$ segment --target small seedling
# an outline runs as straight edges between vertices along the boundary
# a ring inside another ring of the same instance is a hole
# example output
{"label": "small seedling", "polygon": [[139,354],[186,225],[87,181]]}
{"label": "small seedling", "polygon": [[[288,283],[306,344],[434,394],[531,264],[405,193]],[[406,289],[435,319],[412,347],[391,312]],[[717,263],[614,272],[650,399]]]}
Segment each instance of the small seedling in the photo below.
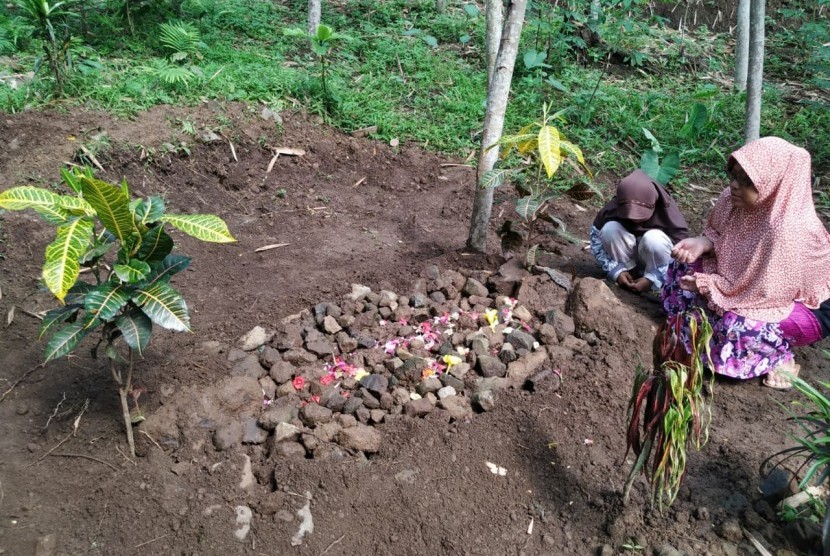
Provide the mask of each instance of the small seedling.
{"label": "small seedling", "polygon": [[192,120],[188,118],[184,118],[179,120],[181,131],[183,133],[190,136],[194,136],[196,133],[196,128],[195,124]]}
{"label": "small seedling", "polygon": [[328,68],[330,61],[330,56],[336,42],[342,40],[349,40],[350,37],[336,32],[333,28],[327,25],[319,24],[315,33],[311,34],[302,29],[294,28],[290,28],[284,29],[284,35],[292,37],[303,37],[309,39],[311,44],[312,50],[317,56],[320,62],[321,74],[321,82],[323,93],[323,102],[328,112],[334,103],[334,99],[329,89],[328,82]]}
{"label": "small seedling", "polygon": [[632,539],[621,545],[621,547],[624,551],[631,552],[640,552],[644,550],[644,547],[638,543],[633,539]]}

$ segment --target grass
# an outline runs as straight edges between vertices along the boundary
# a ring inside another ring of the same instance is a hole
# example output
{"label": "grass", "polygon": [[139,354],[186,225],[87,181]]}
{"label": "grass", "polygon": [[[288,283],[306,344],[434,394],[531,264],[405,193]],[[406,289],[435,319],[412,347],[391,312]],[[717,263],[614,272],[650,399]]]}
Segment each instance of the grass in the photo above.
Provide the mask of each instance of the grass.
{"label": "grass", "polygon": [[[318,62],[305,43],[282,35],[282,28],[304,26],[305,2],[279,4],[254,0],[186,0],[181,15],[173,14],[161,0],[144,0],[133,14],[137,34],[130,36],[125,20],[99,1],[85,11],[85,34],[72,49],[75,64],[62,101],[126,116],[159,104],[194,105],[208,99],[262,103],[277,109],[298,103],[346,131],[376,124],[378,138],[416,141],[444,154],[464,155],[477,147],[486,99],[484,64],[484,14],[455,4],[442,14],[435,13],[433,0],[375,2],[352,0],[342,7],[324,6],[323,21],[352,39],[338,43],[333,50],[330,81],[334,102],[327,108],[322,98]],[[673,187],[680,188],[691,179],[721,179],[724,157],[742,141],[744,97],[730,88],[731,52],[727,37],[702,29],[683,35],[650,18],[609,11],[601,28],[602,44],[582,50],[566,19],[547,5],[533,5],[526,22],[504,131],[515,131],[536,117],[544,101],[555,110],[567,108],[571,140],[581,145],[594,173],[623,173],[638,165],[640,154],[650,145],[641,129],[648,128],[668,149],[675,145],[687,112],[694,102],[705,102],[712,118],[692,151],[682,161],[683,168]],[[821,171],[830,167],[830,111],[824,102],[808,102],[817,95],[796,96],[775,84],[777,75],[772,75],[765,93],[762,134],[775,134],[809,146]],[[166,83],[157,64],[169,54],[158,39],[159,24],[177,20],[188,21],[199,30],[204,47],[180,65],[195,75],[191,80]],[[791,78],[793,58],[808,76],[804,87],[815,87],[812,76],[822,74],[820,51],[786,57],[793,48],[808,49],[809,38],[793,30],[770,37],[769,65],[782,77]],[[22,74],[34,68],[40,51],[37,40],[27,38],[32,26],[12,10],[0,20],[10,73]],[[8,112],[54,104],[53,84],[43,68],[34,81],[15,89],[0,83],[0,109]],[[547,51],[546,67],[525,67],[522,54],[530,49]],[[81,21],[71,20],[74,36],[81,36]],[[810,13],[792,16],[793,20],[810,21]]]}

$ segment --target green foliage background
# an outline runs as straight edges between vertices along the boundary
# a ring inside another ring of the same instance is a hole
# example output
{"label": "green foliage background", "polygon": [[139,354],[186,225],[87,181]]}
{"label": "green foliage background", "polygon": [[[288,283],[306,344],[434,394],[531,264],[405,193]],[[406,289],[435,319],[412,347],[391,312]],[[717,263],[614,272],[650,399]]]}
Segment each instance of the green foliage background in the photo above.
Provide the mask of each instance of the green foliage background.
{"label": "green foliage background", "polygon": [[[343,4],[323,3],[323,22],[351,38],[332,49],[328,80],[333,103],[324,102],[317,59],[309,47],[283,33],[284,28],[305,26],[306,2],[249,0],[78,0],[65,3],[62,10],[70,14],[59,22],[73,37],[67,57],[69,68],[61,102],[128,115],[158,104],[196,104],[208,99],[262,103],[276,110],[302,105],[345,131],[376,124],[378,138],[415,141],[447,154],[465,155],[478,146],[486,97],[483,5],[454,1],[444,13],[437,13],[433,0],[348,0]],[[534,119],[544,101],[554,110],[566,109],[571,140],[583,147],[589,166],[597,173],[619,173],[638,166],[640,154],[651,145],[641,129],[648,128],[668,150],[675,147],[687,114],[695,102],[705,103],[711,118],[687,155],[673,186],[721,175],[725,156],[742,141],[745,96],[731,89],[733,37],[702,28],[680,33],[650,11],[645,0],[603,0],[601,18],[590,20],[586,2],[572,0],[556,3],[530,2],[505,130],[513,132]],[[830,0],[789,2],[786,9],[768,9],[767,73],[761,133],[783,136],[810,149],[819,175],[830,169],[830,113],[828,103],[830,29],[820,12]],[[39,61],[42,51],[35,21],[26,18],[24,11],[11,3],[0,15],[0,111],[13,112],[56,103],[54,82]],[[177,49],[162,40],[165,23],[194,31]],[[7,78],[39,68],[33,82]],[[601,40],[589,41],[592,32]]]}

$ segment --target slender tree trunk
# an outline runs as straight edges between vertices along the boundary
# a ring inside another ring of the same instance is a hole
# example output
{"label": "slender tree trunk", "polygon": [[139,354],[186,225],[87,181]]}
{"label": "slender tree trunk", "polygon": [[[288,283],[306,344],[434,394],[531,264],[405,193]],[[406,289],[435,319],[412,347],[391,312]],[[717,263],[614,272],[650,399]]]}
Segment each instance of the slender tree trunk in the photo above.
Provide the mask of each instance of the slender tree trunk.
{"label": "slender tree trunk", "polygon": [[122,380],[122,374],[118,367],[119,363],[114,360],[110,359],[110,366],[111,372],[115,381],[118,386],[122,412],[122,418],[124,422],[126,434],[131,455],[135,458],[135,444],[129,407],[128,396],[132,389],[132,373],[134,364],[133,353],[130,348],[126,380]]}
{"label": "slender tree trunk", "polygon": [[487,63],[488,93],[495,72],[496,62],[500,45],[504,21],[504,7],[501,1],[487,1],[485,6],[486,14],[486,57]]}
{"label": "slender tree trunk", "polygon": [[321,22],[321,0],[308,0],[308,33],[312,35],[316,34],[317,28]]}
{"label": "slender tree trunk", "polygon": [[[468,249],[480,252],[485,252],[494,191],[490,188],[485,189],[480,186],[486,173],[492,170],[498,157],[498,149],[487,149],[501,139],[514,66],[517,54],[527,4],[527,0],[512,0],[508,7],[504,25],[500,35],[499,47],[488,88],[487,105],[476,180],[476,187],[470,232],[467,242]],[[489,18],[491,11],[491,4],[501,3],[501,0],[487,0],[487,13]],[[488,38],[491,29],[488,21]],[[494,42],[489,40],[488,46]]]}
{"label": "slender tree trunk", "polygon": [[742,91],[746,89],[749,57],[750,27],[750,0],[739,0],[737,15],[736,42],[735,51],[735,86],[737,90]]}
{"label": "slender tree trunk", "polygon": [[749,142],[760,137],[760,125],[762,96],[764,49],[764,36],[765,0],[751,0],[750,25],[750,46],[748,70],[745,133],[745,141]]}
{"label": "slender tree trunk", "polygon": [[599,20],[602,13],[602,8],[600,0],[592,0],[590,7],[589,22],[593,25],[599,24]]}
{"label": "slender tree trunk", "polygon": [[446,11],[447,5],[447,0],[436,0],[436,12],[439,13],[443,13]]}

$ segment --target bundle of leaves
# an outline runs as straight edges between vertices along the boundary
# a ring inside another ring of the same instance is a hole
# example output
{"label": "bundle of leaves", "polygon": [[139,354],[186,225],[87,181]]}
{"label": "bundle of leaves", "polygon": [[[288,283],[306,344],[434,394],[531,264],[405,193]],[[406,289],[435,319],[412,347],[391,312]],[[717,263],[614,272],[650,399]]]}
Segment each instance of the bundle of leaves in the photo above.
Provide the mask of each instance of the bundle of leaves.
{"label": "bundle of leaves", "polygon": [[[15,187],[0,193],[0,208],[11,210],[32,209],[46,221],[57,226],[56,238],[46,249],[42,278],[46,286],[63,305],[47,312],[42,321],[40,337],[52,334],[46,345],[44,364],[70,353],[95,329],[101,330],[101,337],[93,350],[94,355],[103,343],[113,378],[118,386],[130,450],[134,454],[132,423],[140,419],[140,415],[130,415],[128,396],[138,399],[132,387],[134,354],[143,357],[153,330],[153,324],[176,331],[190,331],[189,313],[184,298],[170,284],[171,277],[189,266],[190,258],[172,253],[175,244],[163,225],[168,224],[200,240],[220,243],[235,242],[223,220],[210,214],[190,215],[166,214],[164,200],[156,196],[132,200],[126,181],[119,186],[95,178],[88,169],[62,170],[63,183],[74,195],[57,193],[51,190],[30,186]],[[79,279],[82,267],[89,269],[90,281]],[[114,257],[106,257],[113,251],[117,252]]]}
{"label": "bundle of leaves", "polygon": [[[708,427],[711,420],[711,406],[705,401],[704,386],[704,365],[711,362],[709,342],[712,336],[712,330],[702,309],[695,309],[671,318],[659,328],[654,344],[654,369],[649,373],[639,364],[629,404],[629,419],[626,456],[631,449],[637,457],[624,488],[623,501],[627,504],[634,481],[643,472],[650,480],[650,501],[662,510],[664,502],[670,506],[676,497],[685,474],[688,446],[692,445],[698,450],[708,441]],[[690,350],[686,348],[681,338],[681,327],[688,322]],[[711,391],[714,377],[709,377],[709,387]]]}
{"label": "bundle of leaves", "polygon": [[[794,476],[801,477],[799,488],[804,489],[813,485],[823,485],[830,477],[830,399],[818,388],[791,374],[789,378],[795,390],[807,399],[792,401],[790,407],[780,404],[788,415],[788,420],[797,424],[800,434],[788,434],[796,445],[777,452],[765,460],[760,467],[760,475],[765,478],[776,468],[788,467],[795,462]],[[830,512],[824,511],[824,539],[825,554],[830,550],[830,516]],[[830,382],[818,382],[825,391],[830,390]]]}

